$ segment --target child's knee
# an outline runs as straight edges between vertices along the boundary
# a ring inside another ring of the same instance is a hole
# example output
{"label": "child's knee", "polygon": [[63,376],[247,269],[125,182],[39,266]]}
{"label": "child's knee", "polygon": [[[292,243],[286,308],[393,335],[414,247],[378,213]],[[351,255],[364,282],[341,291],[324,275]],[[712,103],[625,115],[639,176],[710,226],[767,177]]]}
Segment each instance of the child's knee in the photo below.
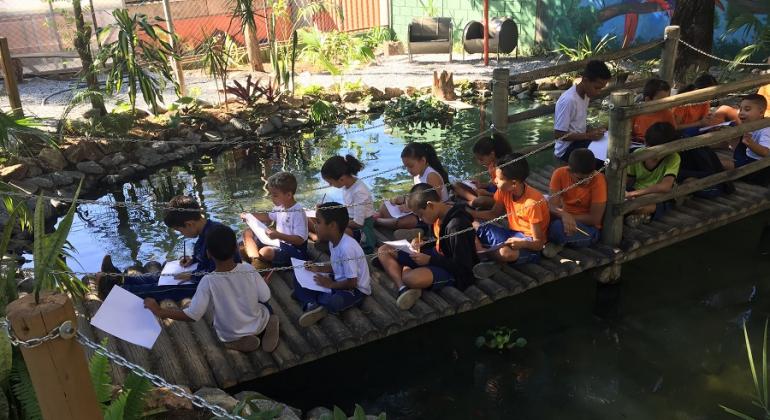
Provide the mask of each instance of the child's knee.
{"label": "child's knee", "polygon": [[396,258],[396,249],[388,245],[382,245],[378,250],[378,256],[381,260],[385,259],[390,260],[395,260]]}
{"label": "child's knee", "polygon": [[275,256],[275,252],[274,248],[267,246],[266,247],[262,247],[259,251],[259,258],[265,261],[271,261],[273,260]]}
{"label": "child's knee", "polygon": [[512,262],[516,261],[519,257],[519,251],[515,249],[508,247],[504,247],[499,249],[498,255],[499,255],[501,261],[506,262]]}

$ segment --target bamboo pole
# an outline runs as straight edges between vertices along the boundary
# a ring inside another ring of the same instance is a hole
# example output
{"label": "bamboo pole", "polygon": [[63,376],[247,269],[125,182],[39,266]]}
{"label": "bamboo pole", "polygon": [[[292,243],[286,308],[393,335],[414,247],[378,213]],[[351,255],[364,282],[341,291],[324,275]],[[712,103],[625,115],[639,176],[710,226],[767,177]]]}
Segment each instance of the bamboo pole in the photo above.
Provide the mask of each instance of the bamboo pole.
{"label": "bamboo pole", "polygon": [[[626,176],[626,166],[625,162],[631,142],[631,121],[622,117],[613,111],[610,115],[609,126],[609,138],[607,154],[609,161],[605,171],[607,182],[608,194],[607,198],[608,208],[605,212],[602,236],[603,243],[612,247],[619,247],[622,238],[623,214],[612,211],[614,205],[620,205],[625,200]],[[634,97],[633,93],[629,91],[612,92],[610,99],[611,105],[615,110],[633,103]]]}
{"label": "bamboo pole", "polygon": [[508,91],[510,72],[508,68],[496,68],[493,70],[492,103],[493,119],[493,124],[498,131],[504,132],[507,130],[508,118]]}
{"label": "bamboo pole", "polygon": [[7,38],[3,37],[0,37],[0,67],[2,67],[5,86],[11,108],[14,114],[17,118],[21,118],[24,116],[16,78],[13,67]]}
{"label": "bamboo pole", "polygon": [[[170,7],[169,0],[163,0],[162,3],[163,4],[164,16],[169,34],[169,43],[176,53],[176,47],[175,34],[171,10]],[[179,60],[171,56],[171,64],[175,74],[179,87],[180,96],[186,96],[186,86],[184,78],[184,75],[180,60]]]}
{"label": "bamboo pole", "polygon": [[672,84],[674,76],[675,64],[680,36],[680,26],[666,26],[664,33],[664,38],[665,42],[661,57],[661,63],[659,73],[660,78]]}
{"label": "bamboo pole", "polygon": [[44,292],[40,296],[40,303],[35,303],[34,294],[30,294],[10,303],[6,308],[7,317],[14,333],[21,340],[43,337],[66,322],[70,322],[72,335],[59,337],[30,348],[21,346],[20,350],[26,363],[42,415],[46,420],[90,420],[103,418],[91,381],[88,365],[83,348],[74,338],[78,324],[72,302],[66,295]]}

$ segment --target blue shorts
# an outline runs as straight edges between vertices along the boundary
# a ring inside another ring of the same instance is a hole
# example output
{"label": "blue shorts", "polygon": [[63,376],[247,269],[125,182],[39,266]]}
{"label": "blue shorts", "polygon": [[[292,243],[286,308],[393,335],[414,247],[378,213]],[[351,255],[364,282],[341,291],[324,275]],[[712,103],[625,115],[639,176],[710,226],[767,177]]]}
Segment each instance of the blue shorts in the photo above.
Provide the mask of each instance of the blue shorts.
{"label": "blue shorts", "polygon": [[[426,268],[431,271],[433,278],[433,284],[426,290],[437,291],[444,287],[453,285],[455,281],[454,277],[450,272],[443,268],[431,265],[421,266],[414,262],[408,253],[401,251],[397,251],[397,260],[400,265],[412,268],[412,269],[419,268]],[[434,256],[438,253],[432,248],[425,252],[425,255]]]}
{"label": "blue shorts", "polygon": [[[280,241],[280,247],[268,246],[274,250],[274,257],[271,263],[275,266],[288,266],[291,262],[291,258],[294,258],[302,260],[309,260],[309,257],[307,253],[307,241],[300,246],[295,246],[282,241]],[[259,240],[255,238],[257,243],[260,248],[265,247]]]}
{"label": "blue shorts", "polygon": [[491,194],[492,194],[496,193],[497,189],[497,187],[494,183],[490,182],[487,186],[485,190]]}
{"label": "blue shorts", "polygon": [[[531,241],[532,237],[526,237],[523,233],[489,223],[479,227],[476,233],[482,244],[486,247],[490,247],[504,243],[508,239],[512,237],[523,238]],[[517,265],[520,264],[535,263],[539,261],[541,253],[527,249],[519,249],[519,255],[517,260],[511,264]]]}

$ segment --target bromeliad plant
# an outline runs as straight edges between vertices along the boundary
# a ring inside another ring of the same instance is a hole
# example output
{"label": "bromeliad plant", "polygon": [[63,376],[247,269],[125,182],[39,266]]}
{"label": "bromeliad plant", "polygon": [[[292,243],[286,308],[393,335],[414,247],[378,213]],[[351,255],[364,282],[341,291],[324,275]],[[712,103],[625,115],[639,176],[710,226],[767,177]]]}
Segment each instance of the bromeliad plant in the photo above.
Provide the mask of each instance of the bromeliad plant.
{"label": "bromeliad plant", "polygon": [[233,81],[233,86],[228,86],[224,88],[225,92],[233,95],[240,101],[249,107],[253,107],[259,99],[263,98],[269,103],[274,103],[280,98],[281,94],[277,85],[272,78],[268,77],[266,82],[263,86],[262,81],[266,79],[259,78],[256,82],[252,82],[252,76],[248,74],[245,84],[242,84],[237,81]]}

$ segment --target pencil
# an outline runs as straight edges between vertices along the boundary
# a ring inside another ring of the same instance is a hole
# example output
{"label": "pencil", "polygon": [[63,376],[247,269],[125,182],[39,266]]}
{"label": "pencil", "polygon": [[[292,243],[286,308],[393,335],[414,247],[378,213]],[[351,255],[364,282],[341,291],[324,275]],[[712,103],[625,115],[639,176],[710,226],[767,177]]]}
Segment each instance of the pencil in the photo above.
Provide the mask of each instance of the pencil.
{"label": "pencil", "polygon": [[580,233],[586,236],[591,237],[591,235],[585,231],[580,228],[576,226],[576,230]]}
{"label": "pencil", "polygon": [[322,199],[320,203],[323,204],[325,201],[326,193],[324,193],[324,196],[323,194]]}
{"label": "pencil", "polygon": [[187,241],[183,240],[183,260],[186,260],[186,242]]}
{"label": "pencil", "polygon": [[422,245],[421,244],[421,232],[418,232],[417,237],[418,244]]}

